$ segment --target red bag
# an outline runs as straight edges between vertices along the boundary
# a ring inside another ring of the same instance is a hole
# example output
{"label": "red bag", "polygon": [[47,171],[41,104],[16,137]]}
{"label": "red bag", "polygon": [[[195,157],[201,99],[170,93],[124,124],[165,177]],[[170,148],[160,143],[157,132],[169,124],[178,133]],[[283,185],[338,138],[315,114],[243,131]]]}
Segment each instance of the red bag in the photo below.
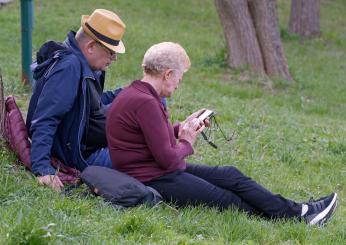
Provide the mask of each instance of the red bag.
{"label": "red bag", "polygon": [[[7,96],[5,103],[5,129],[4,136],[10,147],[17,155],[19,159],[30,172],[31,170],[30,151],[31,143],[30,143],[25,123],[22,116],[21,112],[17,105],[13,96]],[[76,169],[69,167],[65,165],[56,158],[52,158],[51,165],[58,170],[57,174],[59,178],[63,183],[67,183],[74,184],[79,182],[80,171]]]}

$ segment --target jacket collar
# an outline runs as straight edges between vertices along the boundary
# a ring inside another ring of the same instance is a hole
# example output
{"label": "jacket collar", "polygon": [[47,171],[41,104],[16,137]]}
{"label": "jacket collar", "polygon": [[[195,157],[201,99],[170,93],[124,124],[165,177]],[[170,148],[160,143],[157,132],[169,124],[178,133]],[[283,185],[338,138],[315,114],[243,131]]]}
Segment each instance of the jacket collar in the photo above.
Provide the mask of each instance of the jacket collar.
{"label": "jacket collar", "polygon": [[64,45],[70,49],[78,58],[80,61],[82,65],[82,69],[83,77],[87,77],[96,80],[95,78],[95,74],[91,69],[85,57],[79,48],[79,47],[75,38],[76,32],[72,31],[70,31],[67,36],[67,37],[64,42]]}

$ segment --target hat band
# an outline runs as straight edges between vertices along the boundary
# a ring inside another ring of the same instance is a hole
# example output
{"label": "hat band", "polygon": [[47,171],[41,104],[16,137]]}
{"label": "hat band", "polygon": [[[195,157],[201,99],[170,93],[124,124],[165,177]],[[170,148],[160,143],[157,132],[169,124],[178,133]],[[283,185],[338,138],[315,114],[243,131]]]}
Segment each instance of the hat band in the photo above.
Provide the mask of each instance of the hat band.
{"label": "hat band", "polygon": [[115,40],[108,37],[100,33],[94,29],[86,22],[85,23],[86,27],[100,40],[114,46],[118,46],[120,41],[119,40]]}

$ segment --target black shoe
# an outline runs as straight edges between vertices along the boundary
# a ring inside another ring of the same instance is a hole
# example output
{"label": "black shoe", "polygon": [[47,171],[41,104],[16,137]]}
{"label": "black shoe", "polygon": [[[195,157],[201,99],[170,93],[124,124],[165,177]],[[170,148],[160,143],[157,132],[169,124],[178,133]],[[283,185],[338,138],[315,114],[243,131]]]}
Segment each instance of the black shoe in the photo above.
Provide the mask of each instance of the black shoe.
{"label": "black shoe", "polygon": [[336,208],[337,204],[337,195],[338,194],[334,193],[330,195],[322,198],[321,198],[316,201],[309,201],[309,202],[305,204],[308,205],[308,211],[303,216],[303,218],[307,224],[321,226],[323,226],[331,217]]}

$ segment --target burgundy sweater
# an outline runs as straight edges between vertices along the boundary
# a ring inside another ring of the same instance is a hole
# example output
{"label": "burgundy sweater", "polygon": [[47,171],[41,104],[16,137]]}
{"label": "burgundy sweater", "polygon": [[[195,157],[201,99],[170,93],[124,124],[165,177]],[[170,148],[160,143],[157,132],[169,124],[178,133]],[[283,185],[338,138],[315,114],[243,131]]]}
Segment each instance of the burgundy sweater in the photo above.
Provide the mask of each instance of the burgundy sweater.
{"label": "burgundy sweater", "polygon": [[179,128],[179,124],[175,125],[174,130],[168,119],[168,113],[161,102],[161,98],[150,84],[137,80],[123,90],[117,97],[112,104],[107,116],[106,127],[106,131],[110,155],[113,163],[113,167],[134,177],[143,182],[146,182],[176,170],[186,168],[185,157],[193,153],[193,149],[189,142],[182,140],[176,140]]}

